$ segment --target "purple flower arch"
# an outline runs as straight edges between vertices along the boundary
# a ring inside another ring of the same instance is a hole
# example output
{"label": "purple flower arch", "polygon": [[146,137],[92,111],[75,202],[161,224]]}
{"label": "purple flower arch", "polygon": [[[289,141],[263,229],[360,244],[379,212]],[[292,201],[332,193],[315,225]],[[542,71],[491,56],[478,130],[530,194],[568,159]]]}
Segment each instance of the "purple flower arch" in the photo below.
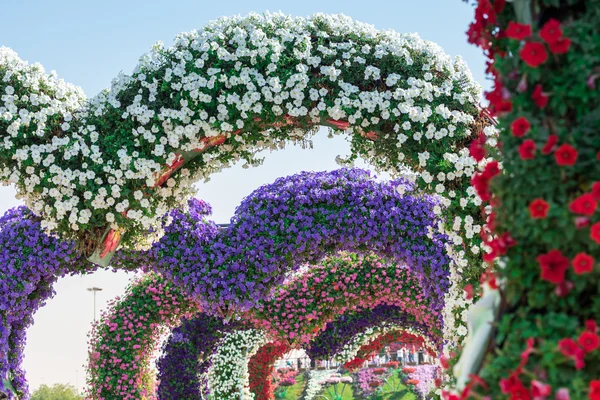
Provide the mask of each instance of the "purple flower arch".
{"label": "purple flower arch", "polygon": [[[22,365],[26,340],[26,331],[33,323],[33,314],[54,295],[53,285],[61,276],[90,273],[100,268],[81,255],[73,241],[66,241],[47,234],[42,230],[40,220],[27,207],[22,206],[8,210],[0,219],[0,391],[11,396],[15,394],[21,399],[29,399],[28,386]],[[125,252],[118,256],[118,262],[113,265],[115,269],[129,270],[148,269],[146,265],[139,263],[141,257],[134,257],[129,253]],[[196,200],[190,202],[190,208],[186,215],[199,221],[211,211],[207,203]],[[216,233],[215,224],[199,223],[195,230],[202,232],[208,237]]]}
{"label": "purple flower arch", "polygon": [[33,324],[33,315],[54,293],[52,286],[58,278],[69,273],[89,273],[97,268],[82,257],[76,250],[73,242],[60,240],[43,232],[38,219],[25,207],[18,207],[8,210],[0,219],[0,379],[23,399],[28,398],[28,385],[22,365],[27,328]]}
{"label": "purple flower arch", "polygon": [[241,203],[227,228],[221,230],[209,241],[204,234],[196,234],[196,221],[175,211],[173,223],[167,228],[167,232],[150,251],[140,256],[159,273],[163,274],[200,301],[207,312],[222,315],[230,315],[234,310],[244,311],[257,306],[270,297],[274,288],[283,283],[285,276],[306,262],[315,263],[327,256],[341,251],[358,252],[372,252],[380,256],[408,266],[419,279],[425,295],[430,298],[433,309],[442,310],[444,302],[444,295],[450,286],[449,271],[451,260],[446,251],[447,238],[437,230],[438,219],[432,209],[438,204],[437,197],[414,192],[402,195],[396,190],[399,184],[411,187],[404,181],[377,182],[369,172],[359,169],[340,169],[332,172],[306,172],[279,179],[256,190]]}

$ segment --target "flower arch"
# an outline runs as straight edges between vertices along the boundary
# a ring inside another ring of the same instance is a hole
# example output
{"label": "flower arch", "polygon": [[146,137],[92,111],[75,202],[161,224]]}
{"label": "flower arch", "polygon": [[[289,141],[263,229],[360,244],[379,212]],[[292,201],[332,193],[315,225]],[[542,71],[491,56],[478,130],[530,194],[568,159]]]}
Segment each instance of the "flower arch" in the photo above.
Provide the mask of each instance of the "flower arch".
{"label": "flower arch", "polygon": [[[44,232],[41,220],[25,207],[17,207],[6,212],[0,219],[0,275],[2,283],[0,287],[0,376],[3,390],[17,395],[21,398],[28,398],[28,387],[25,373],[21,368],[27,328],[33,323],[33,315],[50,298],[54,295],[53,285],[59,278],[69,274],[90,273],[98,269],[98,265],[91,263],[84,258],[73,241],[62,240]],[[121,254],[114,268],[132,271],[140,268],[139,259],[130,257],[126,254]],[[211,212],[210,208],[205,202],[193,201],[187,212],[201,222],[201,217]],[[203,231],[205,235],[211,235],[215,230],[214,225],[199,223],[197,230]],[[143,348],[140,352],[148,350]]]}
{"label": "flower arch", "polygon": [[154,372],[151,367],[150,360],[159,343],[160,337],[180,322],[180,318],[196,314],[199,309],[198,304],[186,295],[181,293],[172,283],[155,274],[147,274],[130,284],[122,298],[117,298],[110,303],[108,309],[94,325],[89,342],[89,360],[87,368],[88,397],[95,399],[143,399],[153,395],[155,391]]}
{"label": "flower arch", "polygon": [[[354,157],[361,156],[391,173],[400,173],[407,165],[417,173],[416,182],[421,189],[443,195],[447,229],[456,244],[467,244],[462,258],[479,260],[479,240],[466,225],[478,228],[480,199],[470,187],[470,179],[477,166],[469,156],[468,145],[486,124],[477,106],[480,90],[461,59],[451,60],[438,46],[415,35],[376,31],[372,26],[354,21],[346,16],[317,14],[308,18],[294,18],[281,14],[251,15],[247,17],[224,18],[207,25],[202,31],[180,34],[171,49],[157,45],[139,61],[132,75],[121,75],[114,80],[111,88],[86,102],[82,90],[45,73],[39,64],[29,65],[8,48],[0,49],[0,72],[4,78],[0,84],[0,132],[4,139],[0,148],[0,171],[4,181],[14,183],[29,207],[43,219],[43,226],[77,239],[78,245],[97,262],[106,264],[120,242],[129,247],[149,246],[152,239],[145,234],[149,229],[160,230],[160,219],[168,210],[184,206],[191,194],[193,181],[205,178],[241,159],[256,165],[255,150],[281,147],[285,142],[305,139],[319,124],[349,133]],[[456,215],[465,228],[452,229]],[[476,220],[470,224],[463,218],[468,215]]]}
{"label": "flower arch", "polygon": [[396,306],[380,305],[370,309],[365,309],[347,313],[328,323],[323,331],[310,342],[304,346],[309,357],[315,360],[324,360],[333,358],[342,363],[349,361],[356,357],[360,348],[374,338],[387,332],[400,329],[414,335],[423,337],[428,347],[434,351],[440,351],[442,343],[441,338],[430,333],[421,323],[415,321],[413,317]]}
{"label": "flower arch", "polygon": [[[192,194],[192,184],[241,159],[256,165],[256,150],[281,147],[285,142],[303,140],[320,125],[348,133],[352,144],[351,160],[361,155],[377,167],[399,175],[412,168],[411,178],[423,192],[438,193],[437,205],[418,197],[404,196],[418,208],[426,209],[425,229],[409,233],[405,238],[427,244],[398,248],[421,280],[426,295],[435,294],[433,308],[443,304],[443,296],[460,297],[458,285],[448,294],[449,279],[471,281],[480,274],[480,199],[469,183],[478,165],[469,155],[468,147],[486,124],[477,107],[478,89],[461,59],[453,62],[434,44],[421,40],[418,36],[376,31],[373,27],[339,16],[316,15],[310,18],[291,18],[278,13],[220,20],[208,25],[203,31],[180,35],[170,50],[157,46],[141,60],[131,76],[120,75],[111,88],[87,102],[80,89],[44,73],[42,66],[26,64],[10,49],[0,48],[0,136],[0,178],[15,185],[28,206],[40,219],[40,228],[58,232],[94,263],[107,265],[119,244],[129,249],[147,249],[163,235],[163,215],[185,204]],[[238,262],[233,269],[209,268],[201,259],[223,251],[221,243],[207,253],[191,254],[190,249],[202,249],[202,238],[186,237],[192,245],[181,255],[176,247],[168,248],[169,236],[140,257],[160,256],[160,264],[144,264],[161,271],[193,296],[209,293],[201,302],[208,312],[218,312],[229,317],[234,309],[247,309],[258,304],[290,269],[289,261],[256,270],[260,279],[248,281]],[[174,267],[172,261],[188,257],[198,264],[205,278]],[[304,247],[305,257],[322,257],[329,243],[323,242],[323,248]],[[238,240],[255,232],[243,232],[243,225],[253,226],[250,218],[232,223],[242,227]],[[204,284],[210,275],[225,280],[214,289]],[[353,246],[374,242],[367,232]],[[377,212],[381,203],[367,203],[362,208]],[[385,239],[376,250],[383,255],[389,251]],[[387,237],[404,237],[390,225]],[[173,232],[184,223],[182,217],[173,224]],[[412,185],[397,181],[401,192]],[[137,258],[127,255],[115,265]],[[233,260],[242,255],[229,248]],[[446,247],[446,235],[455,247]],[[404,215],[408,221],[419,216]],[[335,250],[346,250],[341,243]]]}
{"label": "flower arch", "polygon": [[195,230],[193,219],[176,214],[166,233],[144,257],[151,257],[155,270],[165,275],[184,290],[200,300],[205,311],[227,316],[234,311],[244,311],[270,298],[273,289],[284,281],[285,276],[304,262],[314,262],[342,250],[361,252],[369,251],[407,265],[420,280],[425,296],[429,296],[433,310],[441,310],[450,284],[448,277],[451,261],[447,249],[447,236],[436,231],[439,220],[432,211],[438,202],[437,198],[415,192],[401,194],[395,189],[405,181],[391,181],[377,182],[369,172],[358,169],[341,169],[336,171],[312,173],[306,172],[280,179],[255,191],[242,202],[227,228],[219,231],[209,242],[204,235],[189,234]]}
{"label": "flower arch", "polygon": [[441,336],[443,324],[440,310],[436,311],[422,291],[418,281],[408,268],[388,262],[372,255],[345,254],[340,256],[327,258],[318,266],[311,266],[304,272],[295,276],[276,291],[272,299],[264,302],[261,308],[253,310],[248,315],[255,325],[261,327],[278,340],[286,340],[296,345],[307,343],[339,315],[358,310],[371,309],[381,304],[393,306],[413,317],[425,326],[432,336]]}

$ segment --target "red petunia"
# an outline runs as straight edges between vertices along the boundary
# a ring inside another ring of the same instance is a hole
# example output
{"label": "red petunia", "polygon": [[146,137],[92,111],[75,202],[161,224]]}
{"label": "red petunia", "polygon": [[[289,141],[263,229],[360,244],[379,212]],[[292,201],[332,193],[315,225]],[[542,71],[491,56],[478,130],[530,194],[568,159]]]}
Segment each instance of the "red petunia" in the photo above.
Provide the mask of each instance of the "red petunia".
{"label": "red petunia", "polygon": [[597,331],[597,325],[595,321],[593,320],[587,320],[585,324],[586,328],[586,330],[592,332],[596,333]]}
{"label": "red petunia", "polygon": [[513,121],[511,125],[511,130],[513,135],[517,137],[521,137],[525,135],[530,129],[531,126],[529,122],[526,117],[520,117]]}
{"label": "red petunia", "polygon": [[496,161],[492,161],[487,164],[486,165],[484,169],[483,174],[488,177],[491,178],[500,174],[500,172],[499,163]]}
{"label": "red petunia", "polygon": [[572,261],[572,265],[576,274],[580,275],[586,273],[592,272],[595,264],[595,259],[591,256],[585,253],[580,252],[574,257]]}
{"label": "red petunia", "polygon": [[600,182],[594,182],[592,186],[592,190],[591,192],[594,197],[597,201],[600,201]]}
{"label": "red petunia", "polygon": [[591,382],[590,380],[589,391],[589,399],[592,400],[600,400],[600,380],[592,380]]}
{"label": "red petunia", "polygon": [[541,108],[545,108],[548,103],[549,97],[543,93],[542,85],[538,84],[537,84],[534,89],[532,96],[533,101],[535,102],[537,106]]}
{"label": "red petunia", "polygon": [[579,350],[579,346],[576,341],[570,338],[566,338],[561,340],[558,342],[558,348],[561,353],[567,357],[574,357],[578,354]]}
{"label": "red petunia", "polygon": [[531,383],[531,392],[534,398],[535,397],[539,397],[543,398],[547,396],[551,396],[552,388],[549,384],[545,384],[539,381],[535,380],[534,379]]}
{"label": "red petunia", "polygon": [[558,141],[558,136],[554,134],[550,135],[549,136],[546,143],[541,150],[542,154],[547,155],[551,153],[555,150],[554,149]]}
{"label": "red petunia", "polygon": [[486,156],[487,152],[485,148],[486,136],[481,132],[477,138],[477,139],[473,140],[469,148],[470,155],[478,162],[482,160]]}
{"label": "red petunia", "polygon": [[554,43],[561,39],[563,35],[563,33],[560,22],[555,19],[549,19],[544,25],[541,29],[539,33],[540,37],[546,42],[550,44]]}
{"label": "red petunia", "polygon": [[507,37],[518,40],[522,40],[526,38],[531,35],[531,26],[528,24],[522,24],[512,21],[511,21],[508,26],[505,32]]}
{"label": "red petunia", "polygon": [[468,300],[469,300],[473,299],[474,293],[474,289],[472,284],[469,284],[464,287],[465,294],[465,298]]}
{"label": "red petunia", "polygon": [[598,223],[593,224],[590,229],[590,236],[596,243],[600,244],[600,222],[596,222]]}
{"label": "red petunia", "polygon": [[532,159],[536,156],[535,155],[536,146],[534,141],[530,139],[527,139],[520,145],[519,150],[520,156],[522,160]]}
{"label": "red petunia", "polygon": [[600,347],[600,339],[597,334],[593,332],[585,331],[579,336],[578,341],[579,345],[588,353],[594,351]]}
{"label": "red petunia", "polygon": [[528,65],[532,67],[536,68],[547,61],[548,55],[545,47],[542,43],[534,42],[527,42],[523,47],[520,52],[520,56],[523,61]]}
{"label": "red petunia", "polygon": [[562,38],[556,42],[549,45],[550,49],[553,54],[564,54],[568,52],[572,43],[570,39],[566,38]]}
{"label": "red petunia", "polygon": [[570,260],[562,254],[559,250],[554,249],[547,253],[540,255],[536,259],[541,269],[541,279],[552,283],[559,284],[564,281],[565,273],[569,266]]}
{"label": "red petunia", "polygon": [[578,197],[571,202],[569,206],[569,210],[575,214],[588,215],[588,216],[593,215],[597,208],[597,203],[593,195],[589,193],[587,193]]}
{"label": "red petunia", "polygon": [[536,198],[531,202],[529,206],[529,211],[532,219],[542,219],[546,218],[549,210],[551,206],[545,200],[540,198]]}
{"label": "red petunia", "polygon": [[558,165],[563,166],[570,166],[574,165],[576,161],[578,156],[578,152],[573,147],[568,144],[563,144],[556,150],[555,154],[555,158]]}

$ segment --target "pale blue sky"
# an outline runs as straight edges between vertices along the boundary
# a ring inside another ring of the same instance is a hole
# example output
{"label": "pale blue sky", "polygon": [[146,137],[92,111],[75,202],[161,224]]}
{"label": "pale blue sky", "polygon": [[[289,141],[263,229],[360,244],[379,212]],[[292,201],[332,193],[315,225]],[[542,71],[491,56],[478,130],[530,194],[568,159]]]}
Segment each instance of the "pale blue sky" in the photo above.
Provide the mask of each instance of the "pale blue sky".
{"label": "pale blue sky", "polygon": [[[201,28],[207,22],[221,16],[244,15],[250,12],[280,11],[296,16],[306,16],[316,12],[342,13],[360,21],[373,24],[377,29],[391,29],[401,32],[418,32],[423,38],[438,43],[450,56],[461,55],[468,63],[476,80],[484,84],[484,59],[479,50],[465,42],[465,32],[473,14],[472,8],[459,0],[394,0],[343,1],[307,0],[290,2],[258,0],[246,1],[179,1],[128,1],[124,0],[78,1],[5,0],[1,6],[0,45],[11,47],[25,60],[42,63],[48,71],[55,69],[60,77],[83,88],[89,98],[108,85],[120,71],[130,72],[140,57],[159,39],[169,45],[177,33]],[[107,300],[121,293],[128,280],[128,274],[103,271],[85,277],[62,278],[55,287],[57,294],[35,317],[35,325],[30,329],[25,362],[31,387],[58,382],[84,385],[84,365],[87,351],[86,339],[93,313],[92,295],[85,290],[89,286],[99,286],[105,289],[98,294],[98,313],[105,305]],[[216,222],[227,222],[241,199],[257,187],[278,177],[306,170],[328,170],[337,168],[334,159],[337,154],[347,154],[348,146],[340,136],[328,141],[322,133],[316,138],[314,150],[291,147],[268,156],[262,168],[246,170],[236,167],[215,176],[211,182],[198,185],[198,196],[211,202]],[[18,204],[13,188],[0,188],[0,213]]]}

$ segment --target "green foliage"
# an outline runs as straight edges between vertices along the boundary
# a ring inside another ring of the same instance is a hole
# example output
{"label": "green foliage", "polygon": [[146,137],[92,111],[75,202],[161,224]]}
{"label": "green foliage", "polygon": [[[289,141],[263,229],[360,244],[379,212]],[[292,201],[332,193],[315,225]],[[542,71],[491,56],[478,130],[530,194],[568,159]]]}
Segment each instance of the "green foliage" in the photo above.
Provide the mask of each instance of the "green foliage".
{"label": "green foliage", "polygon": [[52,386],[50,386],[43,384],[35,391],[34,391],[31,397],[31,400],[82,400],[83,398],[80,394],[79,396],[77,389],[73,386],[69,384],[55,384]]}

